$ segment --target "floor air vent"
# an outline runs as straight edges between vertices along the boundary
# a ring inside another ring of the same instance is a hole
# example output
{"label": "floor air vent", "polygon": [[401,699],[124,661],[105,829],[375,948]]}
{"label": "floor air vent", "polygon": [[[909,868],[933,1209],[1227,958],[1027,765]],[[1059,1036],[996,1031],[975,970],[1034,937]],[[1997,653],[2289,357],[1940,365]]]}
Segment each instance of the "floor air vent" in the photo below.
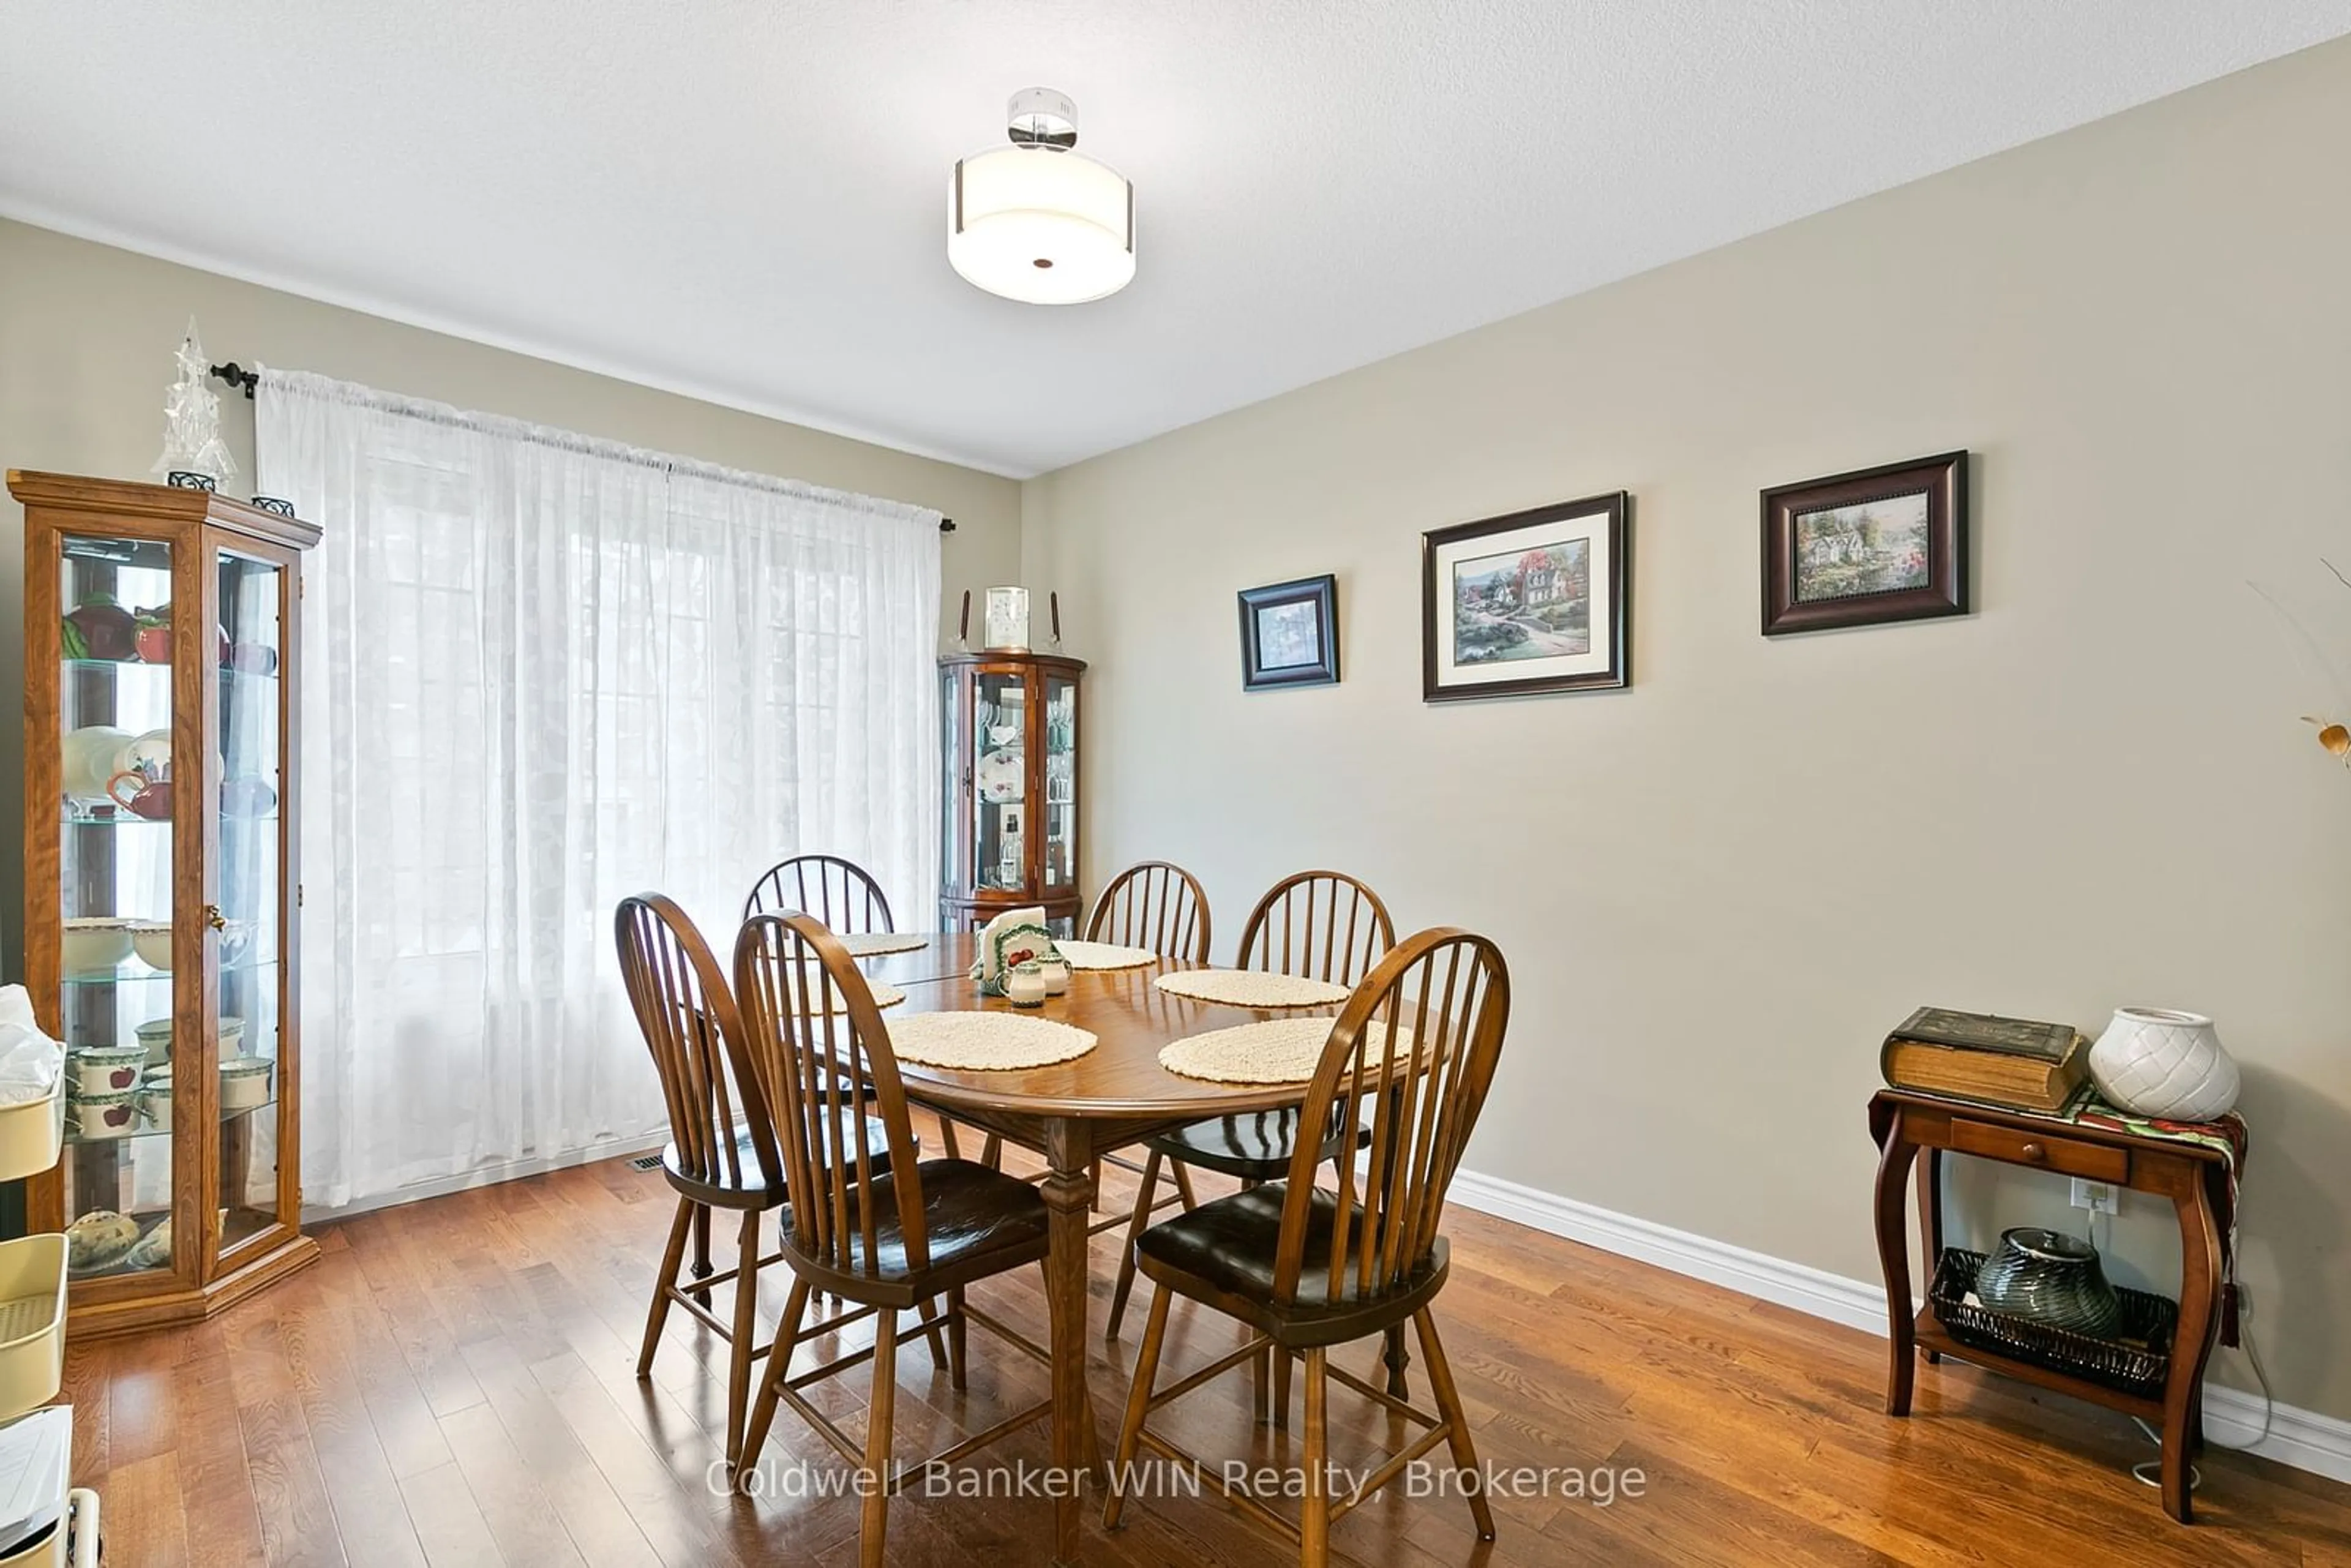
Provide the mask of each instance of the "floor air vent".
{"label": "floor air vent", "polygon": [[628,1163],[633,1170],[649,1171],[658,1168],[662,1162],[662,1156],[658,1154],[649,1154],[632,1158]]}

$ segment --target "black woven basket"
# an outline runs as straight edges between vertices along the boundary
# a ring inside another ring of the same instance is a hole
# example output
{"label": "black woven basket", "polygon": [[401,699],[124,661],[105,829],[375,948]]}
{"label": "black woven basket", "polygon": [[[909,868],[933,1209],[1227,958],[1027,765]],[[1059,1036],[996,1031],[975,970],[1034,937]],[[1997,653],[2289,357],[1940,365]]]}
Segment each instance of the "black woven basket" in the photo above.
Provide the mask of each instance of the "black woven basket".
{"label": "black woven basket", "polygon": [[2076,1376],[2122,1393],[2155,1399],[2163,1397],[2178,1318],[2178,1305],[2168,1298],[2116,1287],[2123,1320],[2114,1339],[2098,1339],[1991,1312],[1968,1301],[1986,1255],[1954,1248],[1943,1250],[1929,1293],[1931,1312],[1955,1341]]}

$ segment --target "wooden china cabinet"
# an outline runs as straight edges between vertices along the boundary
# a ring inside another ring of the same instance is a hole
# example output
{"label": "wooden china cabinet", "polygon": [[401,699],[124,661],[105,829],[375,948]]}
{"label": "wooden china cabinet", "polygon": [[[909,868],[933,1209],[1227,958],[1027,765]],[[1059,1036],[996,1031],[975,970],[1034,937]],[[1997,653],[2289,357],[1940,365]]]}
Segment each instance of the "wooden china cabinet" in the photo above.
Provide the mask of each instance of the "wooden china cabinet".
{"label": "wooden china cabinet", "polygon": [[1086,666],[1080,660],[1025,652],[989,651],[942,656],[944,747],[941,925],[947,931],[972,929],[1008,909],[1041,905],[1054,932],[1073,936],[1081,906],[1077,883],[1080,678]]}
{"label": "wooden china cabinet", "polygon": [[68,1232],[72,1333],[85,1338],[206,1317],[317,1257],[300,1228],[296,747],[300,560],[320,536],[308,523],[202,490],[12,471],[8,487],[26,507],[26,977],[41,1025],[68,1046],[67,1146],[60,1166],[29,1184],[31,1228]]}

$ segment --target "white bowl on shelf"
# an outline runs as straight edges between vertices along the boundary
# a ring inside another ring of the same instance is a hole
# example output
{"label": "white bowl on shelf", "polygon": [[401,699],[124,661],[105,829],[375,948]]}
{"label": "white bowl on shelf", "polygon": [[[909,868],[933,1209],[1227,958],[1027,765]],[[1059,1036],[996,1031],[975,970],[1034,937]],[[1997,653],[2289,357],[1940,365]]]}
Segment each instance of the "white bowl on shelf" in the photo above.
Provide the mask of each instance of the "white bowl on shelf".
{"label": "white bowl on shelf", "polygon": [[120,965],[133,950],[136,922],[114,916],[69,917],[63,922],[60,959],[68,974],[110,970]]}
{"label": "white bowl on shelf", "polygon": [[173,928],[169,921],[131,921],[132,946],[140,958],[155,969],[168,972],[172,966]]}
{"label": "white bowl on shelf", "polygon": [[[134,1033],[145,1051],[145,1061],[151,1071],[169,1063],[172,1060],[174,1020],[167,1016],[137,1025]],[[224,1056],[241,1054],[246,1021],[238,1015],[223,1015],[218,1019],[217,1032],[219,1053]]]}
{"label": "white bowl on shelf", "polygon": [[219,1061],[219,1103],[223,1113],[256,1109],[269,1103],[275,1060],[264,1057],[224,1057]]}

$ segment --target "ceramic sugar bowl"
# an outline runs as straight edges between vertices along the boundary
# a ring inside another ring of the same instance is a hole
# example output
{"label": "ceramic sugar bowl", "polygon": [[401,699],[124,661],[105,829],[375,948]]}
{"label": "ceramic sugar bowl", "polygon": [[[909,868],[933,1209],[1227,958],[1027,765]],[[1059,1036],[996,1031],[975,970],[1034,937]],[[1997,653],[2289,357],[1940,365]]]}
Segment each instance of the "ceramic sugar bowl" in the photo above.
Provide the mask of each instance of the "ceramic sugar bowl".
{"label": "ceramic sugar bowl", "polygon": [[2111,1104],[2137,1115],[2186,1122],[2206,1122],[2221,1116],[2235,1106],[2241,1083],[2238,1066],[2220,1044],[2211,1019],[2201,1015],[2159,1009],[2121,1008],[2089,1052],[2089,1070],[2101,1095]]}

